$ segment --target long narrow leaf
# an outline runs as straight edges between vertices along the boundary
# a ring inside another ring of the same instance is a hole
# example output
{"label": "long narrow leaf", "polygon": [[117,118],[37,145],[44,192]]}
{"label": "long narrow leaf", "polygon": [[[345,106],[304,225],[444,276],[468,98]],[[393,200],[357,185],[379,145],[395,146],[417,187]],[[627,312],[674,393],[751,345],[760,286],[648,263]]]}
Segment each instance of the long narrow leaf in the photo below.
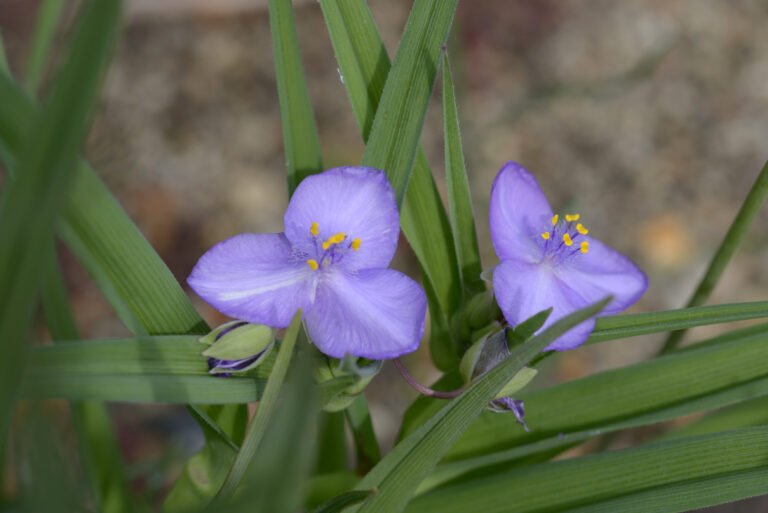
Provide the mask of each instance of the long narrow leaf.
{"label": "long narrow leaf", "polygon": [[48,60],[49,50],[54,38],[64,2],[60,0],[45,0],[39,5],[35,29],[25,72],[25,86],[32,95],[36,93]]}
{"label": "long narrow leaf", "polygon": [[[96,402],[73,402],[70,407],[81,459],[97,509],[105,513],[129,513],[134,511],[133,502],[128,489],[128,482],[123,471],[124,466],[110,416],[104,405]],[[78,333],[70,307],[66,291],[56,257],[55,246],[50,244],[47,252],[46,275],[43,281],[42,294],[43,305],[48,327],[52,337],[62,340],[78,338]]]}
{"label": "long narrow leaf", "polygon": [[459,119],[452,76],[447,52],[443,54],[442,75],[442,92],[446,180],[448,192],[448,202],[455,247],[464,287],[471,294],[483,291],[485,287],[480,275],[482,271],[470,190],[466,169],[459,125]]}
{"label": "long narrow leaf", "polygon": [[221,488],[218,493],[214,504],[222,504],[229,501],[249,468],[253,463],[253,457],[257,452],[278,405],[277,401],[291,361],[301,327],[301,312],[297,312],[288,328],[280,346],[279,354],[269,377],[256,414],[248,427],[245,439]]}
{"label": "long narrow leaf", "polygon": [[394,189],[399,206],[403,201],[419,146],[422,127],[437,71],[440,65],[440,52],[447,39],[457,4],[457,0],[417,0],[414,4],[403,34],[398,52],[386,82],[366,146],[363,164],[385,169]]}
{"label": "long narrow leaf", "polygon": [[301,58],[291,0],[269,0],[269,16],[272,38],[282,126],[285,156],[288,175],[289,193],[293,192],[302,179],[309,175],[322,170],[322,156],[316,122],[307,89]]}
{"label": "long narrow leaf", "polygon": [[[422,268],[430,309],[432,343],[431,348],[434,360],[440,368],[447,371],[458,366],[459,351],[450,335],[448,319],[459,307],[461,298],[460,276],[448,219],[423,151],[419,150],[406,192],[401,212],[401,226]],[[390,60],[365,0],[321,0],[320,2],[345,86],[364,141],[368,141],[390,67]]]}
{"label": "long narrow leaf", "polygon": [[[689,307],[698,306],[706,302],[736,250],[746,235],[754,219],[768,196],[768,162],[766,162],[751,189],[724,238],[714,255],[703,277],[688,302]],[[670,334],[659,353],[663,354],[674,350],[683,338],[684,330]]]}
{"label": "long narrow leaf", "polygon": [[58,76],[52,95],[41,115],[34,116],[27,141],[21,147],[17,176],[4,188],[0,208],[0,286],[0,339],[5,345],[5,356],[0,363],[0,440],[4,440],[13,403],[23,369],[26,336],[33,309],[44,251],[50,238],[58,210],[73,175],[79,148],[82,143],[115,35],[120,8],[120,1],[92,1],[86,4],[81,21],[69,50],[70,54]]}
{"label": "long narrow leaf", "polygon": [[[542,390],[521,393],[519,398],[525,400],[527,422],[532,432],[526,433],[513,427],[511,420],[498,415],[486,415],[469,429],[465,436],[453,449],[449,456],[454,459],[488,453],[544,438],[583,430],[600,429],[605,425],[687,403],[741,385],[757,387],[758,380],[768,377],[764,362],[768,355],[768,334],[746,337],[739,341],[680,353],[619,369],[604,372]],[[747,389],[741,392],[743,398],[755,397]]]}
{"label": "long narrow leaf", "polygon": [[[547,511],[563,511],[582,506],[584,511],[594,511],[587,506],[659,487],[695,482],[750,471],[768,471],[768,426],[699,437],[688,438],[636,449],[625,450],[569,460],[525,467],[441,488],[417,498],[410,506],[408,512],[437,511],[448,513],[476,510],[491,513],[528,513]],[[763,482],[762,487],[752,486],[739,494],[711,494],[703,504],[689,495],[690,504],[708,505],[768,491]],[[685,511],[672,508],[658,511]],[[672,497],[662,492],[661,497]],[[609,511],[626,511],[620,508]]]}
{"label": "long narrow leaf", "polygon": [[467,388],[462,395],[452,400],[418,430],[401,442],[361,481],[357,488],[362,490],[375,488],[380,491],[364,503],[359,511],[367,513],[378,511],[395,513],[403,509],[420,483],[455,442],[480,414],[507,382],[550,343],[569,329],[597,313],[604,307],[608,299],[562,318],[540,334],[512,351],[509,357]]}
{"label": "long narrow leaf", "polygon": [[768,317],[768,301],[727,304],[718,305],[694,307],[675,310],[611,316],[599,318],[594,331],[588,340],[589,344],[653,333],[685,329],[693,327]]}

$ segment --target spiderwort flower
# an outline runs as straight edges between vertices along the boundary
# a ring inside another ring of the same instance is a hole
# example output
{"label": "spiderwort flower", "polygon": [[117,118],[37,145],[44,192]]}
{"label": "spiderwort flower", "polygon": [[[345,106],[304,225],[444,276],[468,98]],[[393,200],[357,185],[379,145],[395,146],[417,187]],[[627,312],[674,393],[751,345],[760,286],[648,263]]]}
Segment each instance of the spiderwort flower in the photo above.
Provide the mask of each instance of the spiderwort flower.
{"label": "spiderwort flower", "polygon": [[[564,316],[610,295],[614,300],[603,310],[602,315],[620,312],[635,303],[647,289],[647,277],[629,259],[592,237],[578,214],[559,215],[554,213],[534,177],[518,163],[508,162],[499,172],[492,187],[489,212],[491,236],[497,254],[501,261],[493,272],[493,288],[499,306],[507,321],[513,326],[552,306],[553,310],[543,328]],[[594,318],[578,325],[549,345],[546,350],[568,350],[579,346],[586,340],[594,327]]]}
{"label": "spiderwort flower", "polygon": [[361,167],[342,167],[308,177],[297,187],[284,215],[285,232],[269,234],[241,234],[219,243],[202,256],[188,279],[190,286],[211,305],[231,317],[280,328],[286,327],[297,310],[302,309],[308,333],[320,350],[328,355],[339,358],[349,355],[374,359],[390,359],[416,350],[423,332],[426,304],[425,294],[418,284],[403,274],[387,268],[394,255],[399,235],[399,218],[394,193],[384,173],[376,169]]}

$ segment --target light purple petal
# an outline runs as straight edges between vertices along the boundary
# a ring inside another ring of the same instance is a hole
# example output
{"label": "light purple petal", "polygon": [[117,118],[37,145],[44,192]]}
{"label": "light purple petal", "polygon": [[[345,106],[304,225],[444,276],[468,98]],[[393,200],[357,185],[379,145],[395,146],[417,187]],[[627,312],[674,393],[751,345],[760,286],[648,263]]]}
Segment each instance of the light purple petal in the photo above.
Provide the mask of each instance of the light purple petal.
{"label": "light purple petal", "polygon": [[318,240],[322,241],[338,233],[345,233],[349,242],[359,237],[361,243],[358,251],[350,251],[343,259],[344,266],[349,269],[383,268],[388,266],[395,252],[399,235],[399,216],[394,193],[384,172],[373,168],[357,167],[343,167],[329,170],[320,174],[310,176],[303,180],[294,193],[284,217],[286,236],[294,246],[308,253],[315,251],[310,232],[313,223],[317,223],[319,230]]}
{"label": "light purple petal", "polygon": [[423,290],[417,283],[401,273],[388,269],[362,270],[355,274],[340,272],[329,273],[318,286],[315,303],[305,316],[307,329],[311,338],[323,353],[338,358],[348,355],[373,359],[390,359],[416,350],[422,337],[426,310],[426,299]]}
{"label": "light purple petal", "polygon": [[234,318],[279,328],[287,327],[297,310],[308,306],[310,302],[313,272],[305,262],[296,260],[292,254],[291,246],[283,234],[240,234],[217,244],[201,257],[188,279],[188,283],[197,294],[219,311]]}
{"label": "light purple petal", "polygon": [[614,299],[600,314],[605,315],[621,312],[636,302],[644,293],[649,285],[646,275],[628,258],[598,240],[589,237],[589,252],[585,254],[579,254],[567,260],[556,269],[556,273],[562,282],[566,284],[581,300],[584,305],[591,304],[611,295]]}
{"label": "light purple petal", "polygon": [[520,165],[514,162],[508,162],[499,172],[492,187],[489,214],[491,237],[497,254],[501,260],[514,259],[532,262],[541,261],[542,251],[538,238],[542,232],[551,230],[552,209],[534,177]]}
{"label": "light purple petal", "polygon": [[[513,326],[517,325],[539,312],[552,307],[553,311],[542,329],[578,309],[587,306],[580,296],[576,295],[558,279],[550,266],[546,264],[533,264],[516,260],[505,260],[495,268],[493,275],[494,294],[506,320]],[[574,327],[548,346],[546,350],[566,350],[578,347],[586,340],[594,327],[594,320],[590,319]]]}

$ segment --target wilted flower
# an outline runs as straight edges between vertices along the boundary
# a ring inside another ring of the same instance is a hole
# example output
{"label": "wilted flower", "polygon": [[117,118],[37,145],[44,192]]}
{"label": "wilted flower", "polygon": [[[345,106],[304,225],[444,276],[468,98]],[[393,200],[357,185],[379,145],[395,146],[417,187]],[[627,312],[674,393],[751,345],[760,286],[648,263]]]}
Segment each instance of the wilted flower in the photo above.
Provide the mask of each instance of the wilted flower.
{"label": "wilted flower", "polygon": [[328,355],[339,358],[349,355],[374,359],[387,359],[415,351],[422,336],[426,306],[425,294],[418,284],[403,274],[387,268],[394,255],[399,235],[399,218],[394,193],[384,173],[376,169],[360,167],[343,167],[308,177],[296,189],[284,216],[285,233],[237,235],[216,245],[201,257],[188,279],[190,286],[211,305],[231,317],[280,328],[287,326],[298,309],[302,309],[309,335],[321,351]]}
{"label": "wilted flower", "polygon": [[[513,326],[552,306],[553,310],[543,328],[566,315],[608,296],[613,296],[613,301],[603,310],[602,315],[617,313],[627,308],[638,300],[647,288],[647,277],[628,258],[588,235],[589,231],[582,222],[579,214],[558,215],[554,213],[533,176],[517,163],[509,162],[500,170],[493,184],[490,201],[490,231],[495,250],[501,261],[493,273],[494,294],[506,320]],[[568,350],[579,346],[586,340],[594,327],[594,319],[582,322],[548,346],[547,350]]]}

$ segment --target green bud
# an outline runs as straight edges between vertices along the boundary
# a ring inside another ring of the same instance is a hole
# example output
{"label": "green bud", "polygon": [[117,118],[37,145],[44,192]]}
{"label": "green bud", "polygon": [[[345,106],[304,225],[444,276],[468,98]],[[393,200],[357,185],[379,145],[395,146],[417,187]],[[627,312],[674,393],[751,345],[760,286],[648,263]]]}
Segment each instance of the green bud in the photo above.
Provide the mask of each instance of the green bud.
{"label": "green bud", "polygon": [[238,360],[250,357],[266,350],[274,343],[274,334],[272,329],[264,325],[250,324],[246,324],[242,326],[233,329],[222,336],[212,344],[203,353],[204,356],[221,360]]}

